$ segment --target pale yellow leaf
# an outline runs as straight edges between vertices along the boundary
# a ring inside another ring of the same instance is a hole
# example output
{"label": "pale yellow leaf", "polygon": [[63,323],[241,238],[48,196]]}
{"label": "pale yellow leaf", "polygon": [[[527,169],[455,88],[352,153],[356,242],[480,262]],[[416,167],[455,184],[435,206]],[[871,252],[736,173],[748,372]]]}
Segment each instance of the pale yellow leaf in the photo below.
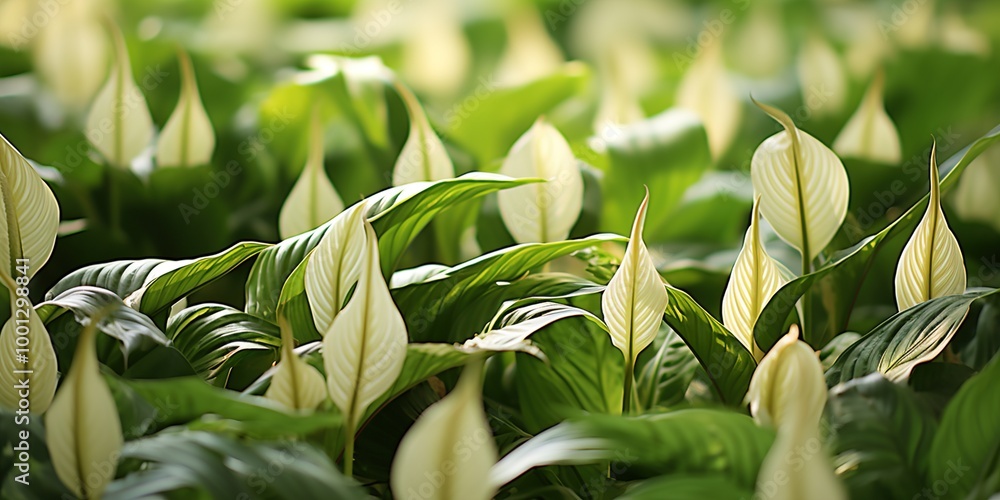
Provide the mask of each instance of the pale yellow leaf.
{"label": "pale yellow leaf", "polygon": [[[408,31],[402,52],[402,71],[406,81],[411,83],[418,91],[440,96],[449,95],[459,90],[469,72],[472,60],[472,50],[463,30],[459,1],[454,0],[429,0],[418,10],[413,12],[407,27]],[[370,19],[362,19],[366,23],[370,23]]]}
{"label": "pale yellow leaf", "polygon": [[862,99],[860,106],[841,131],[834,143],[834,149],[840,156],[863,159],[870,162],[899,165],[902,156],[899,135],[893,122],[886,112],[883,103],[883,75],[879,72]]}
{"label": "pale yellow leaf", "polygon": [[455,389],[443,399],[425,410],[402,439],[393,461],[390,474],[391,488],[396,498],[418,497],[426,500],[489,500],[496,492],[496,487],[488,480],[490,471],[498,458],[498,452],[483,408],[481,375],[482,369],[480,362],[474,361],[463,373]]}
{"label": "pale yellow leaf", "polygon": [[633,364],[640,352],[651,344],[659,329],[668,300],[664,284],[655,267],[649,253],[642,240],[642,232],[649,198],[648,191],[636,215],[625,254],[618,268],[602,294],[602,312],[613,343],[623,354],[627,363]]}
{"label": "pale yellow leaf", "polygon": [[321,373],[317,369],[300,358],[294,351],[294,339],[290,326],[283,316],[279,316],[278,321],[281,332],[281,358],[277,364],[265,397],[273,400],[291,409],[310,411],[316,408],[327,396],[326,384]]}
{"label": "pale yellow leaf", "polygon": [[[794,324],[791,330],[767,353],[755,369],[747,396],[751,413],[758,424],[776,428],[778,435],[759,470],[756,487],[761,496],[791,500],[810,498],[838,500],[847,498],[844,488],[836,477],[832,466],[824,451],[819,427],[827,397],[827,388],[821,364],[816,354],[809,345],[798,340],[798,328]],[[792,460],[799,465],[791,468]],[[803,453],[805,449],[817,451]]]}
{"label": "pale yellow leaf", "polygon": [[92,318],[80,337],[70,371],[62,383],[45,417],[46,439],[51,460],[57,476],[72,493],[83,498],[99,498],[107,485],[114,479],[123,442],[121,426],[115,401],[100,371],[95,347],[97,318]]}
{"label": "pale yellow leaf", "polygon": [[367,235],[364,226],[366,205],[363,201],[354,205],[334,218],[329,229],[308,257],[304,278],[304,287],[317,331],[324,336],[336,317],[340,312],[351,288],[358,280],[367,265]]}
{"label": "pale yellow leaf", "polygon": [[[0,279],[12,294],[15,287],[14,279],[24,274],[30,278],[46,263],[52,252],[59,227],[59,206],[51,190],[27,161],[4,137],[0,134]],[[14,269],[21,264],[28,268],[26,274]]]}
{"label": "pale yellow leaf", "polygon": [[396,80],[395,86],[405,105],[410,119],[410,127],[408,136],[394,166],[392,185],[397,186],[414,182],[442,180],[455,177],[454,167],[444,145],[431,126],[425,112],[414,94],[402,83]]}
{"label": "pale yellow leaf", "polygon": [[283,240],[316,228],[328,221],[344,210],[344,204],[324,170],[324,146],[322,134],[322,125],[314,113],[311,124],[308,159],[303,170],[284,203],[279,214],[279,233]]}
{"label": "pale yellow leaf", "polygon": [[896,300],[900,311],[936,297],[962,293],[966,289],[967,277],[962,252],[957,240],[949,227],[941,206],[939,180],[934,148],[932,148],[930,163],[930,197],[927,210],[905,246],[898,262],[895,277]]}
{"label": "pale yellow leaf", "polygon": [[850,192],[846,170],[837,155],[814,137],[796,128],[790,117],[776,108],[758,103],[756,103],[786,129],[771,136],[759,145],[751,158],[751,178],[756,196],[760,196],[760,212],[781,238],[796,248],[810,260],[814,259],[832,240],[846,217]]}
{"label": "pale yellow leaf", "polygon": [[[55,393],[58,376],[57,359],[47,330],[30,303],[24,308],[11,307],[13,314],[0,332],[0,406],[12,409],[23,408],[22,399],[26,402],[31,413],[42,414],[48,409]],[[27,398],[22,398],[25,384],[28,384]],[[30,317],[26,318],[18,311],[26,310]]]}
{"label": "pale yellow leaf", "polygon": [[839,112],[844,105],[848,90],[846,76],[838,55],[828,42],[821,36],[814,34],[808,38],[798,54],[797,69],[800,82],[803,102],[811,112],[821,116]]}
{"label": "pale yellow leaf", "polygon": [[128,168],[133,160],[148,146],[154,132],[152,120],[144,96],[134,80],[128,54],[123,37],[118,28],[114,26],[111,30],[115,49],[115,63],[105,84],[101,89],[92,105],[86,120],[85,131],[88,140],[110,165],[119,168]]}
{"label": "pale yellow leaf", "polygon": [[504,26],[507,33],[507,44],[496,71],[496,79],[499,84],[505,86],[516,86],[531,82],[555,72],[564,62],[562,51],[549,34],[539,12],[532,6],[525,5],[513,7],[504,17]]}
{"label": "pale yellow leaf", "polygon": [[970,164],[960,178],[951,198],[954,213],[963,220],[980,222],[991,226],[1000,233],[1000,217],[996,217],[1000,210],[1000,183],[1000,148],[990,148],[985,151]]}
{"label": "pale yellow leaf", "polygon": [[566,239],[578,218],[583,205],[583,180],[577,162],[569,145],[557,129],[539,118],[530,130],[520,137],[512,147],[499,172],[513,178],[542,178],[547,182],[526,185],[498,192],[499,209],[505,225],[515,240],[520,243],[560,241]]}
{"label": "pale yellow leaf", "polygon": [[785,282],[781,272],[775,262],[766,252],[760,240],[759,229],[759,197],[754,204],[750,226],[746,233],[743,246],[737,258],[723,297],[722,308],[723,323],[754,356],[759,362],[764,353],[758,348],[753,339],[753,328],[761,311],[773,295]]}
{"label": "pale yellow leaf", "polygon": [[716,42],[702,48],[680,83],[676,98],[677,106],[695,112],[701,119],[705,127],[712,156],[717,159],[726,151],[735,136],[742,117],[742,103],[732,87],[723,61],[720,43]]}
{"label": "pale yellow leaf", "polygon": [[363,267],[356,290],[350,301],[333,321],[323,340],[323,357],[330,397],[345,416],[347,433],[354,431],[367,407],[390,388],[402,369],[408,340],[405,324],[393,301],[380,269],[377,239],[374,230],[367,221],[363,221],[367,237],[365,243],[366,258],[360,263]]}
{"label": "pale yellow leaf", "polygon": [[110,45],[106,33],[98,19],[98,11],[93,0],[76,0],[62,3],[59,15],[52,16],[47,25],[43,27],[37,37],[33,52],[34,68],[48,89],[52,91],[58,101],[75,113],[85,110],[104,81],[108,71]]}
{"label": "pale yellow leaf", "polygon": [[180,95],[177,105],[163,129],[158,139],[156,157],[157,165],[161,167],[184,167],[209,164],[215,145],[215,134],[199,94],[193,68],[189,56],[182,50],[179,54],[182,81]]}

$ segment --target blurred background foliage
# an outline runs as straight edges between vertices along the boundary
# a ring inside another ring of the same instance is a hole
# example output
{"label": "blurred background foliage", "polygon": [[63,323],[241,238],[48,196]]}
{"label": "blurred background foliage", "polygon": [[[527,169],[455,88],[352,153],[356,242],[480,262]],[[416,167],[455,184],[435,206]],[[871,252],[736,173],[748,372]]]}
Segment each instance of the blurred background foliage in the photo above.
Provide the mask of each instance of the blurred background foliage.
{"label": "blurred background foliage", "polygon": [[[585,174],[585,209],[571,236],[607,231],[625,234],[646,183],[652,198],[646,238],[664,275],[718,317],[721,295],[748,221],[752,198],[748,167],[753,150],[780,127],[752,104],[751,97],[785,109],[801,128],[831,146],[872,82],[884,75],[884,106],[900,134],[900,161],[889,164],[844,157],[852,185],[849,218],[834,246],[842,249],[881,229],[927,192],[928,154],[934,139],[942,161],[1000,123],[1000,3],[938,0],[825,1],[489,0],[154,0],[135,2],[104,0],[0,0],[0,130],[26,157],[38,163],[60,202],[63,224],[52,260],[34,280],[38,295],[66,273],[88,264],[126,258],[185,258],[217,252],[239,240],[278,241],[278,212],[305,163],[309,118],[316,111],[324,125],[326,171],[347,204],[387,187],[410,124],[400,95],[391,87],[336,71],[320,54],[379,57],[416,92],[460,173],[497,170],[510,145],[542,114],[569,140]],[[112,47],[100,22],[110,17],[124,32],[134,75],[159,129],[176,105],[180,84],[178,49],[191,54],[200,92],[218,139],[211,164],[192,168],[153,168],[153,146],[126,171],[106,168],[87,142],[82,124],[94,94],[107,77]],[[978,160],[947,199],[946,212],[963,249],[972,286],[1000,286],[1000,262],[996,244],[1000,227],[1000,158],[994,150]],[[460,225],[446,230],[462,240],[462,255],[449,255],[427,234],[412,247],[400,267],[466,258],[513,243],[498,214],[495,197],[489,198]],[[860,292],[850,330],[865,331],[895,311],[890,279],[873,279]],[[245,268],[197,293],[241,308]],[[796,257],[765,228],[770,253],[794,270]],[[904,240],[877,259],[874,269],[893,269]],[[108,202],[110,175],[122,189],[118,214]]]}

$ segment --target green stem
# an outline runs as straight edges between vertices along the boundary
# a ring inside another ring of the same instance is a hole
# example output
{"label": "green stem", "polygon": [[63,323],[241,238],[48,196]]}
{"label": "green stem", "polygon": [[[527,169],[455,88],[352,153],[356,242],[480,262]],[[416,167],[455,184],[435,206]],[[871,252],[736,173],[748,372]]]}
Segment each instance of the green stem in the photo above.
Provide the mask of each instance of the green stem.
{"label": "green stem", "polygon": [[[803,294],[802,299],[802,317],[800,318],[801,326],[801,332],[800,337],[802,340],[806,340],[808,333],[808,324],[811,318],[812,290],[810,286]],[[812,273],[812,268],[810,260],[807,253],[803,253],[802,258],[802,276]]]}
{"label": "green stem", "polygon": [[626,415],[630,414],[631,406],[633,379],[634,361],[626,361],[624,377],[625,376],[623,392],[622,411],[622,415]]}
{"label": "green stem", "polygon": [[349,478],[353,478],[353,460],[355,441],[355,433],[352,422],[348,421],[345,427],[346,436],[345,449],[343,458],[344,462],[344,475]]}

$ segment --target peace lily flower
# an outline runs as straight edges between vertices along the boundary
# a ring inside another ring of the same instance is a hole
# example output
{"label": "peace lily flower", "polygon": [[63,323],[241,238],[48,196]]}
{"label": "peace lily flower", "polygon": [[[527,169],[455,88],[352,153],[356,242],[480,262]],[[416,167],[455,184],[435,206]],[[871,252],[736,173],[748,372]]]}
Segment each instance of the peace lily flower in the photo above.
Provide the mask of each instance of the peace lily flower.
{"label": "peace lily flower", "polygon": [[107,71],[109,46],[107,36],[99,20],[95,2],[91,0],[76,0],[63,4],[58,15],[52,16],[36,38],[33,53],[34,66],[41,79],[59,102],[74,112],[82,112],[91,101],[103,82]]}
{"label": "peace lily flower", "polygon": [[723,299],[722,310],[723,323],[754,356],[758,361],[763,357],[763,353],[754,342],[753,329],[760,312],[785,281],[778,265],[767,253],[760,240],[759,229],[759,206],[760,200],[758,196],[754,204],[750,226],[746,233],[743,246],[734,265]]}
{"label": "peace lily flower", "polygon": [[967,277],[962,252],[957,240],[949,227],[941,205],[939,179],[935,155],[936,144],[932,149],[930,161],[930,195],[926,212],[904,248],[898,263],[895,278],[895,288],[897,304],[901,311],[925,301],[942,296],[962,293],[966,289]]}
{"label": "peace lily flower", "polygon": [[858,109],[849,120],[834,142],[834,149],[840,156],[858,158],[874,162],[895,165],[900,163],[902,155],[899,135],[893,122],[884,109],[883,98],[884,76],[879,72],[866,92]]}
{"label": "peace lily flower", "polygon": [[798,326],[794,326],[767,354],[754,371],[747,397],[751,413],[758,424],[777,428],[778,435],[759,471],[757,481],[757,491],[762,497],[777,500],[813,499],[838,500],[848,498],[824,451],[819,426],[827,396],[827,389],[822,367],[816,354],[808,344],[798,340]]}
{"label": "peace lily flower", "polygon": [[215,145],[215,137],[212,125],[201,101],[190,58],[185,52],[180,52],[179,57],[182,76],[180,97],[176,107],[164,127],[158,140],[156,158],[158,166],[163,167],[179,166],[184,167],[209,164]]}
{"label": "peace lily flower", "polygon": [[566,239],[578,218],[583,205],[583,180],[575,157],[567,141],[554,126],[539,118],[528,132],[521,136],[512,147],[500,170],[502,174],[517,178],[532,177],[546,179],[545,183],[521,186],[498,193],[499,208],[504,224],[518,243],[559,241]]}
{"label": "peace lily flower", "polygon": [[95,99],[86,121],[85,129],[88,140],[97,149],[110,165],[119,168],[128,168],[132,161],[147,147],[154,133],[152,120],[144,96],[134,81],[126,47],[122,33],[113,25],[109,24],[114,42],[116,59],[107,81]]}

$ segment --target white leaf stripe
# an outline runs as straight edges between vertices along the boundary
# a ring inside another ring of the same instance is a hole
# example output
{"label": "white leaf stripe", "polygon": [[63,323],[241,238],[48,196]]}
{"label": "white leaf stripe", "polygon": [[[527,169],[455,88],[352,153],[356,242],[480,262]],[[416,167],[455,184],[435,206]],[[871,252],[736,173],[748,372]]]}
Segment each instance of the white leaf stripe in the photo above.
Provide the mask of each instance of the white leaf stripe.
{"label": "white leaf stripe", "polygon": [[314,113],[310,128],[309,153],[304,168],[289,194],[279,213],[279,231],[283,240],[316,228],[328,221],[344,210],[344,204],[325,171],[324,164],[323,128],[318,116]]}
{"label": "white leaf stripe", "polygon": [[82,498],[99,498],[107,485],[114,479],[118,459],[123,443],[120,421],[114,399],[99,370],[95,344],[96,326],[100,318],[92,318],[89,325],[85,327],[80,337],[73,363],[68,374],[45,417],[46,439],[53,466],[58,477],[73,493]]}
{"label": "white leaf stripe", "polygon": [[416,495],[429,500],[488,500],[496,491],[496,486],[487,478],[498,457],[496,446],[482,406],[481,389],[481,361],[472,361],[463,373],[455,389],[443,399],[425,410],[401,441],[391,468],[391,487],[396,498],[409,498]]}
{"label": "white leaf stripe", "polygon": [[361,201],[335,217],[329,229],[308,258],[304,279],[304,286],[316,329],[324,336],[343,306],[351,287],[357,282],[362,271],[366,266],[366,233],[363,228],[363,222],[367,208],[366,202]]}
{"label": "white leaf stripe", "polygon": [[751,176],[755,191],[761,198],[760,210],[779,236],[812,260],[829,244],[845,218],[849,199],[849,185],[846,171],[837,156],[817,139],[797,129],[788,116],[775,108],[757,102],[756,104],[781,124],[786,129],[766,139],[755,151],[751,161]]}
{"label": "white leaf stripe", "polygon": [[380,270],[378,246],[374,230],[367,221],[363,221],[367,238],[366,245],[367,257],[354,295],[349,303],[334,320],[323,340],[323,354],[330,397],[346,416],[349,433],[357,425],[366,408],[391,387],[401,371],[406,351],[407,337],[404,321],[393,301]]}
{"label": "white leaf stripe", "polygon": [[663,281],[656,270],[651,257],[642,240],[642,231],[649,198],[648,191],[637,213],[623,260],[602,295],[602,310],[613,343],[624,355],[627,363],[633,363],[640,352],[651,344],[659,328],[668,300]]}
{"label": "white leaf stripe", "polygon": [[723,323],[755,357],[759,361],[764,354],[756,345],[753,339],[753,328],[760,313],[771,297],[785,282],[776,264],[766,252],[760,241],[759,230],[759,197],[754,203],[750,227],[746,234],[743,246],[733,268],[723,299],[722,309]]}
{"label": "white leaf stripe", "polygon": [[54,246],[59,224],[59,206],[52,192],[27,161],[4,137],[0,135],[0,227],[0,277],[12,293],[15,286],[14,278],[21,274],[15,270],[18,259],[23,258],[28,260],[27,276],[31,277],[45,264],[51,255]]}
{"label": "white leaf stripe", "polygon": [[968,284],[962,252],[957,240],[949,227],[941,206],[938,168],[936,163],[935,152],[936,146],[932,146],[930,165],[930,194],[928,206],[922,219],[904,248],[897,266],[895,281],[896,300],[900,311],[930,299],[942,296],[962,293]]}

